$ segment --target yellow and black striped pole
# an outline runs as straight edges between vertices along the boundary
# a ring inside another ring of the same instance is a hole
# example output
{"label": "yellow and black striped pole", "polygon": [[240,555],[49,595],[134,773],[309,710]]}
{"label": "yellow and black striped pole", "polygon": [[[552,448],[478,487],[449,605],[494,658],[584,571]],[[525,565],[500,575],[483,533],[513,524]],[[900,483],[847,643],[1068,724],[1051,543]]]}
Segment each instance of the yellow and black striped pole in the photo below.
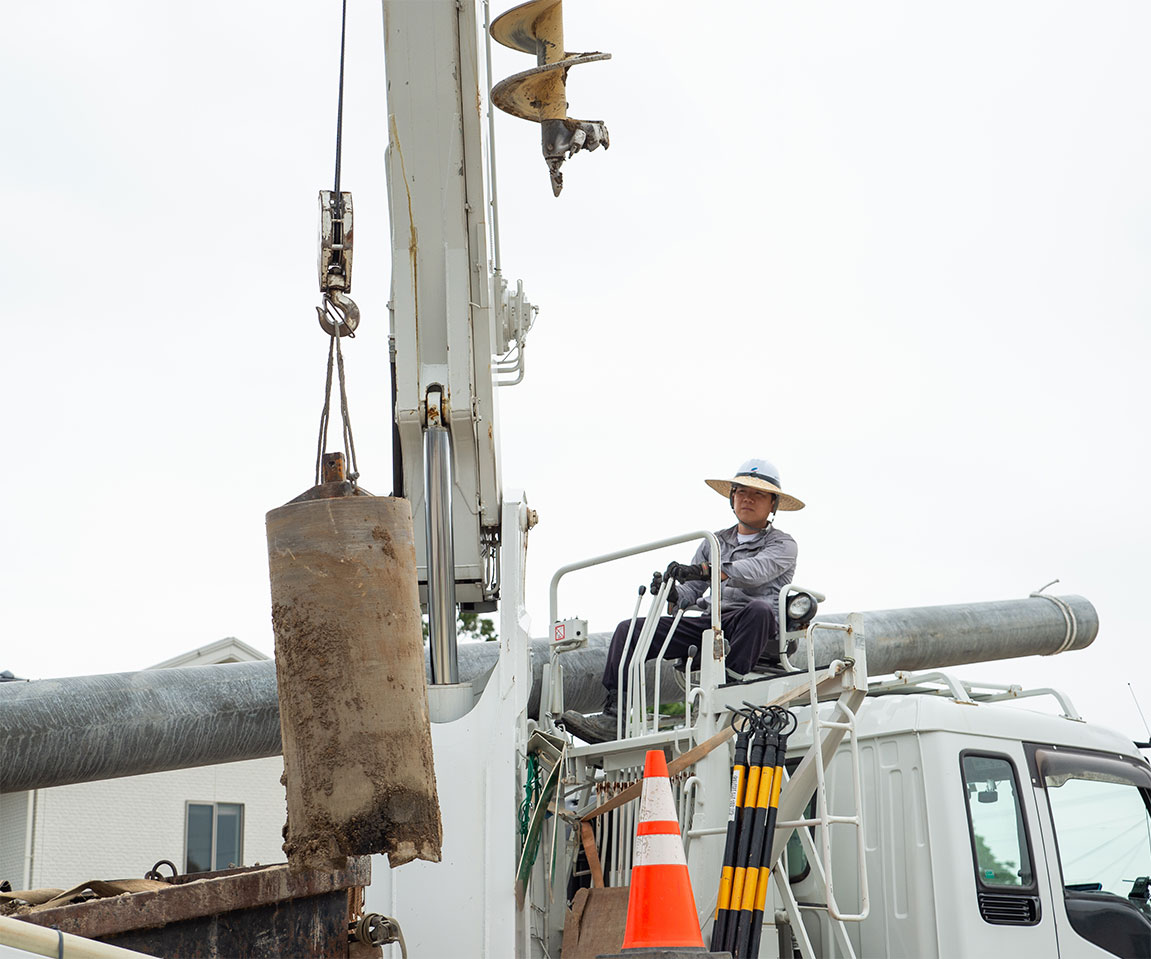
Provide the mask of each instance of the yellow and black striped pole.
{"label": "yellow and black striped pole", "polygon": [[753,917],[759,894],[766,892],[766,876],[761,875],[764,849],[764,834],[772,797],[776,795],[778,738],[775,728],[768,727],[762,730],[760,737],[763,744],[761,753],[757,792],[751,822],[751,832],[742,895],[739,901],[734,940],[729,950],[737,957],[748,957]]}
{"label": "yellow and black striped pole", "polygon": [[739,811],[739,825],[728,915],[725,923],[723,945],[712,950],[734,952],[738,913],[743,897],[747,873],[747,864],[751,849],[752,824],[760,787],[761,766],[764,744],[761,727],[757,721],[753,721],[753,735],[750,741],[747,780],[743,806]]}
{"label": "yellow and black striped pole", "polygon": [[749,957],[758,957],[771,865],[775,828],[778,815],[778,808],[788,736],[795,728],[795,717],[788,712],[792,725],[779,733],[777,738],[775,764],[772,776],[773,781],[764,830],[763,843],[763,852],[760,865],[753,912],[751,918],[749,939],[746,953],[740,954]]}
{"label": "yellow and black striped pole", "polygon": [[710,947],[712,951],[721,951],[728,922],[731,916],[731,896],[737,849],[740,820],[745,801],[748,771],[747,761],[749,744],[754,729],[745,716],[745,726],[737,731],[731,781],[731,792],[725,848]]}

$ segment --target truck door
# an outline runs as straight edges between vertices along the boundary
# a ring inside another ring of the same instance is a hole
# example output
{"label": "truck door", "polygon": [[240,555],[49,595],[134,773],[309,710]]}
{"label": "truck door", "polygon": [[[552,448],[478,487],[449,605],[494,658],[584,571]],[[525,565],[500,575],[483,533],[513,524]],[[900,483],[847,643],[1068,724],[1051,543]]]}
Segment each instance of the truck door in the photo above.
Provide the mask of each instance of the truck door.
{"label": "truck door", "polygon": [[1135,959],[1151,959],[1151,908],[1148,904],[1148,890],[1151,885],[1151,772],[1146,763],[1130,757],[1028,743],[1026,749],[1036,798],[1048,868],[1061,959],[1114,955]]}

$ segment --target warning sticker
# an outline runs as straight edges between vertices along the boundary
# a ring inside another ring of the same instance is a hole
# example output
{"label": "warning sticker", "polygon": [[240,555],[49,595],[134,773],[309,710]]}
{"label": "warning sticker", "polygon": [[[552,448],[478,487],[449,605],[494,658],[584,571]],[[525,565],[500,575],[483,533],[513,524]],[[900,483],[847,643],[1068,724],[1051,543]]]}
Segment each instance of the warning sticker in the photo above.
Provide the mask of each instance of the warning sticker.
{"label": "warning sticker", "polygon": [[562,623],[555,624],[555,633],[554,640],[557,642],[564,641],[566,634],[566,626]]}
{"label": "warning sticker", "polygon": [[738,790],[740,783],[742,769],[736,765],[732,772],[730,801],[729,806],[728,820],[731,821],[735,820],[738,803]]}

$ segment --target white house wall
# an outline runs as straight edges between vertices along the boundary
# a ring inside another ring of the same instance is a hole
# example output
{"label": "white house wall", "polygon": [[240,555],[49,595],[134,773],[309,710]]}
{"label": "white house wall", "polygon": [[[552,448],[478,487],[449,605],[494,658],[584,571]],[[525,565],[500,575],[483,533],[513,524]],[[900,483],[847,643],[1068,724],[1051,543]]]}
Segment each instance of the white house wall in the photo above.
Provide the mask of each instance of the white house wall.
{"label": "white house wall", "polygon": [[[285,791],[280,782],[284,761],[274,757],[36,790],[31,887],[68,887],[92,879],[141,878],[158,860],[171,860],[182,873],[185,863],[185,811],[187,802],[241,803],[244,807],[242,866],[286,861],[281,846],[286,812]],[[8,880],[16,890],[25,884],[29,793],[0,794],[0,880]],[[269,656],[233,637],[227,637],[160,663],[155,668],[266,660]]]}
{"label": "white house wall", "polygon": [[[284,789],[279,780],[284,767],[281,756],[43,789],[37,792],[31,887],[68,887],[87,880],[141,877],[159,860],[169,859],[183,872],[185,849],[185,808],[188,801],[240,803],[244,805],[243,865],[285,861],[281,846],[286,811]],[[16,889],[23,880],[23,860],[26,841],[24,803],[9,802],[21,794],[4,796],[0,816],[0,878],[8,878]]]}
{"label": "white house wall", "polygon": [[25,860],[27,811],[28,793],[0,794],[0,880],[8,879],[14,889],[23,883]]}

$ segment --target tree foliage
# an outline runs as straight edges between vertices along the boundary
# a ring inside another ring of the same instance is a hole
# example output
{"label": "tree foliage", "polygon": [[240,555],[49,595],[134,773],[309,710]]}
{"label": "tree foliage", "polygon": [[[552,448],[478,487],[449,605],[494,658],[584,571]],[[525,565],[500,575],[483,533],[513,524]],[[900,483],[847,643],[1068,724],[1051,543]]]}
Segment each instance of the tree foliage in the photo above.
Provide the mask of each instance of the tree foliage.
{"label": "tree foliage", "polygon": [[1018,867],[1015,863],[998,859],[982,836],[977,833],[974,835],[977,861],[983,881],[990,885],[1012,885],[1017,886],[1021,884],[1021,879],[1018,872]]}
{"label": "tree foliage", "polygon": [[476,612],[459,611],[457,618],[457,635],[461,638],[488,641],[493,641],[497,639],[495,624],[491,619],[483,618]]}
{"label": "tree foliage", "polygon": [[[494,621],[482,617],[478,613],[460,610],[457,613],[456,627],[457,638],[463,640],[494,641],[498,638]],[[424,616],[422,626],[424,639],[428,639],[429,633],[428,618]]]}

